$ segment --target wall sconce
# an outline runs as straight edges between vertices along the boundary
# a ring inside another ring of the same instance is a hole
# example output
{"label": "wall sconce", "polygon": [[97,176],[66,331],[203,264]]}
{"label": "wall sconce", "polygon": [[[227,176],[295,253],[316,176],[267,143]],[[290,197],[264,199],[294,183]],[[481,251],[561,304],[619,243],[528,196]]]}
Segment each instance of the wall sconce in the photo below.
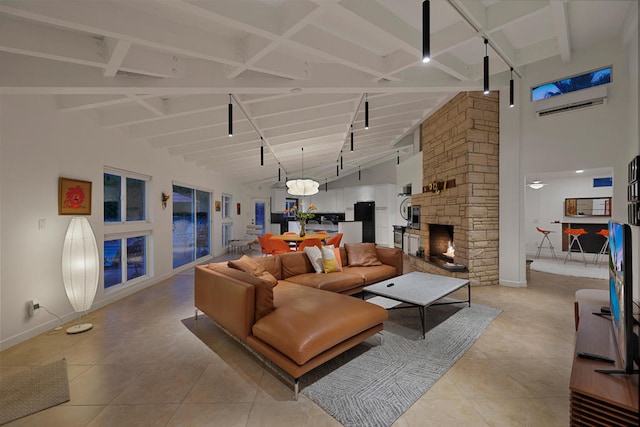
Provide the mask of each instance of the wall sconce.
{"label": "wall sconce", "polygon": [[167,206],[167,202],[170,198],[170,194],[168,194],[164,192],[161,193],[161,199],[163,211]]}

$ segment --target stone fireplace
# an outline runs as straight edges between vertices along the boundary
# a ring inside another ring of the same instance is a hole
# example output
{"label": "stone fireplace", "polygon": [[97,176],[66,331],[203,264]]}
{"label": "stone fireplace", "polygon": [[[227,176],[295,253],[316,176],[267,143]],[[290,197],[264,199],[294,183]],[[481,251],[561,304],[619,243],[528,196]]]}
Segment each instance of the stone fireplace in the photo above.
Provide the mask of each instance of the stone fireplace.
{"label": "stone fireplace", "polygon": [[[459,94],[421,124],[421,135],[423,158],[423,193],[412,195],[412,206],[420,205],[420,230],[407,230],[412,234],[419,236],[420,244],[424,249],[425,258],[410,257],[411,265],[420,271],[469,279],[473,286],[498,284],[499,176],[499,95],[496,91],[486,96],[481,92],[465,92]],[[452,259],[446,257],[449,241],[453,242],[455,249]]]}

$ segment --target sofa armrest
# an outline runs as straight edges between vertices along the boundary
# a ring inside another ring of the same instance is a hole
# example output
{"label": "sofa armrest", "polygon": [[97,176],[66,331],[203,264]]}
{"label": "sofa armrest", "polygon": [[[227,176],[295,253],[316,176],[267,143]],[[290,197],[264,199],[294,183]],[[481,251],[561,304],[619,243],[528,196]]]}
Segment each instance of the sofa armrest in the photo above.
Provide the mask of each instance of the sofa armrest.
{"label": "sofa armrest", "polygon": [[403,275],[403,255],[401,250],[397,248],[393,248],[378,246],[376,246],[377,255],[379,260],[384,264],[388,265],[393,266],[396,270],[397,275]]}
{"label": "sofa armrest", "polygon": [[215,322],[240,339],[244,341],[250,333],[254,322],[255,292],[254,286],[233,278],[225,276],[204,266],[197,266],[195,270],[194,291],[194,301],[195,307],[203,312]]}

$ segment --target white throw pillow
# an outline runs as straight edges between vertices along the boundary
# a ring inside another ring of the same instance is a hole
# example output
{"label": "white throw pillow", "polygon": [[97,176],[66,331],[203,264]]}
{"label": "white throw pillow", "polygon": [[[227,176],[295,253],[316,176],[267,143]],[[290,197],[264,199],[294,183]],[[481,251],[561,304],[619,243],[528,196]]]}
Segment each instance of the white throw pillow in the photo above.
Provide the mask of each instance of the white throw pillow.
{"label": "white throw pillow", "polygon": [[309,259],[316,273],[324,273],[324,269],[322,252],[318,247],[314,246],[308,246],[303,248],[305,253]]}

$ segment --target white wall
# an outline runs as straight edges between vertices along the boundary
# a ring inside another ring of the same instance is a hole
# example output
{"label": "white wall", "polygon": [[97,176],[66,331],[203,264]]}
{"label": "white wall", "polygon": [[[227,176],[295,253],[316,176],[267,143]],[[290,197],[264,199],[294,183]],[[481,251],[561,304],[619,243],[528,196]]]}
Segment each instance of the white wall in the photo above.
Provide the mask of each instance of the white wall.
{"label": "white wall", "polygon": [[[572,62],[564,65],[559,58],[552,58],[527,66],[523,78],[517,80],[517,108],[510,109],[504,93],[501,97],[500,112],[501,120],[500,191],[500,283],[517,286],[525,280],[525,249],[528,240],[523,230],[525,226],[523,205],[526,177],[536,173],[607,167],[612,167],[614,176],[613,209],[614,219],[626,220],[626,180],[614,178],[626,176],[627,165],[630,160],[630,145],[637,145],[637,126],[629,125],[629,106],[633,98],[637,101],[637,92],[630,94],[631,82],[638,79],[636,66],[635,75],[630,75],[631,68],[627,63],[631,56],[630,47],[622,45],[622,40],[615,39],[583,51],[572,51]],[[534,104],[530,100],[530,88],[538,84],[602,67],[613,65],[613,80],[608,89],[608,102],[602,106],[540,118],[536,117]],[[513,247],[513,239],[520,242],[516,250],[505,250]],[[507,190],[518,182],[518,193]],[[518,163],[518,167],[507,167],[506,162]],[[503,125],[509,131],[504,132]]]}
{"label": "white wall", "polygon": [[[65,113],[58,111],[54,96],[16,96],[2,95],[0,99],[0,191],[2,203],[0,210],[0,263],[2,267],[0,279],[0,347],[5,348],[56,326],[58,321],[42,310],[38,317],[28,318],[26,302],[36,297],[43,306],[67,320],[73,317],[73,311],[67,299],[62,282],[60,265],[62,242],[70,217],[57,215],[58,180],[60,176],[92,181],[92,214],[89,219],[95,234],[101,255],[104,230],[102,200],[103,167],[109,166],[151,176],[151,199],[149,228],[152,233],[150,268],[154,276],[135,285],[105,292],[100,284],[93,308],[99,307],[172,275],[172,209],[161,210],[161,191],[171,192],[173,180],[212,191],[214,200],[219,200],[222,192],[232,194],[234,200],[249,208],[251,193],[213,173],[187,165],[178,157],[171,157],[166,151],[151,149],[145,141],[131,141],[121,130],[100,128],[95,117],[84,112]],[[220,213],[213,212],[214,255],[222,252],[220,237]],[[245,215],[234,218],[234,233],[244,236],[245,228]],[[39,219],[45,219],[45,229],[38,230]]]}

